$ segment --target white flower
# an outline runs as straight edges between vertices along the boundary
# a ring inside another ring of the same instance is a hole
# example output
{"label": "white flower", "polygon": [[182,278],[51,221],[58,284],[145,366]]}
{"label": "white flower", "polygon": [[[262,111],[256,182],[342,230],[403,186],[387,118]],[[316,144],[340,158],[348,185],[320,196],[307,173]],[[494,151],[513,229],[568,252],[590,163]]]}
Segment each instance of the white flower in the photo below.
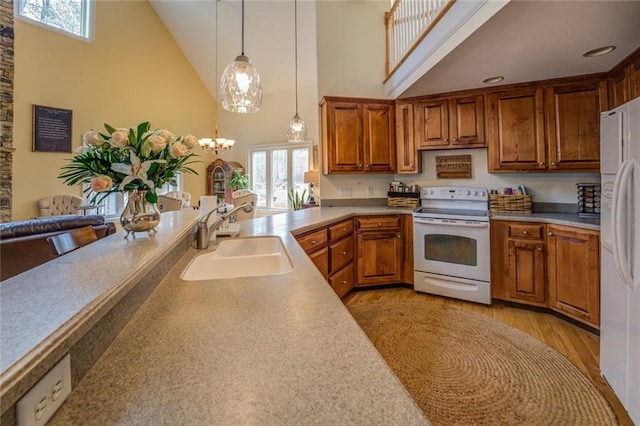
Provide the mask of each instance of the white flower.
{"label": "white flower", "polygon": [[128,145],[129,143],[128,134],[128,130],[127,132],[118,130],[120,131],[113,132],[110,139],[109,140],[110,145],[117,148],[122,148]]}
{"label": "white flower", "polygon": [[154,133],[147,139],[147,143],[150,150],[157,153],[163,150],[166,146],[168,142],[166,138],[159,133]]}
{"label": "white flower", "polygon": [[97,131],[91,130],[92,131],[87,131],[84,135],[86,142],[90,145],[97,147],[101,147],[105,142],[105,141],[100,135]]}
{"label": "white flower", "polygon": [[178,142],[174,143],[170,146],[170,155],[174,158],[179,158],[183,156],[188,153],[188,148],[185,144]]}
{"label": "white flower", "polygon": [[110,166],[113,171],[127,175],[123,180],[119,186],[119,190],[124,190],[125,186],[136,179],[140,180],[151,189],[154,189],[154,182],[148,178],[147,173],[153,163],[166,163],[166,160],[149,160],[142,162],[140,160],[132,151],[130,157],[131,164],[121,163],[115,163]]}
{"label": "white flower", "polygon": [[183,137],[181,142],[189,149],[190,149],[194,148],[197,142],[197,138],[193,135],[189,134]]}

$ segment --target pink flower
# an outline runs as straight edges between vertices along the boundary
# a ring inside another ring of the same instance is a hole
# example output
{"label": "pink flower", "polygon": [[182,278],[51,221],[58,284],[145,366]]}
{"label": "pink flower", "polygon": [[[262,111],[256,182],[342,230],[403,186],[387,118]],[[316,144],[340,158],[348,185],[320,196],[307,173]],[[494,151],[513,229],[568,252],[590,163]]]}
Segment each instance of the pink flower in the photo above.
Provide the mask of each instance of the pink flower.
{"label": "pink flower", "polygon": [[166,146],[167,144],[167,139],[159,133],[154,133],[147,139],[147,143],[152,152],[159,152],[163,150]]}
{"label": "pink flower", "polygon": [[188,149],[190,149],[194,148],[197,142],[197,138],[193,135],[189,134],[189,135],[184,136],[181,141],[181,143],[185,145]]}
{"label": "pink flower", "polygon": [[87,143],[93,146],[97,147],[101,147],[105,142],[105,140],[101,137],[97,131],[90,130],[92,131],[85,132],[84,137]]}
{"label": "pink flower", "polygon": [[185,155],[188,151],[188,147],[182,143],[181,142],[177,142],[173,144],[172,144],[170,148],[170,155],[174,158],[179,158]]}
{"label": "pink flower", "polygon": [[110,145],[114,147],[121,148],[125,147],[129,144],[128,133],[120,130],[111,134],[111,137],[109,141]]}
{"label": "pink flower", "polygon": [[91,180],[91,189],[95,192],[103,192],[107,191],[113,187],[113,181],[110,176],[102,175],[98,175]]}

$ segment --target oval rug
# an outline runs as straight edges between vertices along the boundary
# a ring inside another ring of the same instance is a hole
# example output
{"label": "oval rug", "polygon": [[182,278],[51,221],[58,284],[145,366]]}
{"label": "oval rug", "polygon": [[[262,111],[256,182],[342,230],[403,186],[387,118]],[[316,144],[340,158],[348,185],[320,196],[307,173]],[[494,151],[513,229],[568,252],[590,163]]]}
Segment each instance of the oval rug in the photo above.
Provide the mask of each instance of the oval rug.
{"label": "oval rug", "polygon": [[386,300],[350,306],[349,310],[382,356],[433,424],[448,425],[617,425],[616,416],[606,400],[581,372],[565,357],[550,347],[527,334],[491,318],[452,306],[438,305],[416,300]]}

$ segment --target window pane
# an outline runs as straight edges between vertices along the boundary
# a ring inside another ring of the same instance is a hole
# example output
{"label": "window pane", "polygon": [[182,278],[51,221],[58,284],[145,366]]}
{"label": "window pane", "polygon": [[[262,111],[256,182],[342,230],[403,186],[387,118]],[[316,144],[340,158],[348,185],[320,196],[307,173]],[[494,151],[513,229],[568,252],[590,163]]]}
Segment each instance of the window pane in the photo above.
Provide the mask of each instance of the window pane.
{"label": "window pane", "polygon": [[272,207],[286,209],[288,206],[288,180],[287,161],[288,153],[286,149],[275,149],[272,153],[272,188],[273,192]]}
{"label": "window pane", "polygon": [[83,37],[88,38],[88,32],[83,24],[87,21],[89,6],[89,0],[21,0],[19,7],[19,12],[22,16],[55,28]]}
{"label": "window pane", "polygon": [[297,148],[292,150],[292,180],[293,186],[298,193],[302,196],[303,191],[306,191],[304,195],[305,203],[309,195],[309,185],[304,183],[304,174],[309,168],[309,150],[306,148]]}
{"label": "window pane", "polygon": [[258,201],[257,205],[260,207],[267,207],[267,178],[266,155],[266,151],[255,151],[251,153],[251,168],[250,177],[252,181],[252,190],[258,194]]}

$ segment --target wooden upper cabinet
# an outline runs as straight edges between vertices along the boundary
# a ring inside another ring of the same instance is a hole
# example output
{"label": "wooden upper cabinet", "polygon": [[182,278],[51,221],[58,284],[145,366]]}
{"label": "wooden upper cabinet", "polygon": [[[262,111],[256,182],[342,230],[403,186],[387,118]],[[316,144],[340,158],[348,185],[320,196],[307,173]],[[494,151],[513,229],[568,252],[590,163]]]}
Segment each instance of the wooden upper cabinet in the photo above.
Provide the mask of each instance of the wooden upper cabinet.
{"label": "wooden upper cabinet", "polygon": [[630,100],[640,97],[640,59],[639,59],[629,66],[629,77],[630,85],[629,89],[630,93]]}
{"label": "wooden upper cabinet", "polygon": [[487,95],[487,138],[490,142],[488,154],[489,172],[533,171],[546,169],[544,126],[543,92],[541,88],[511,90]]}
{"label": "wooden upper cabinet", "polygon": [[599,172],[600,150],[600,112],[606,110],[608,105],[607,88],[606,80],[546,88],[545,95],[546,103],[545,110],[547,127],[548,155],[548,169],[553,170],[574,170]]}
{"label": "wooden upper cabinet", "polygon": [[416,144],[418,149],[440,149],[449,145],[448,101],[445,99],[441,100],[434,100],[415,103],[415,128]]}
{"label": "wooden upper cabinet", "polygon": [[354,173],[395,173],[396,169],[395,125],[393,101],[325,97],[321,103],[322,138],[323,148],[323,173],[327,174]]}
{"label": "wooden upper cabinet", "polygon": [[396,170],[396,154],[394,108],[393,103],[376,104],[370,103],[366,103],[361,106],[363,111],[364,133],[364,137],[362,144],[365,159],[364,166],[365,172],[386,173],[394,173]]}
{"label": "wooden upper cabinet", "polygon": [[425,150],[434,149],[469,148],[485,146],[484,113],[484,101],[481,95],[415,102],[415,132],[417,148]]}
{"label": "wooden upper cabinet", "polygon": [[485,146],[484,113],[484,97],[481,95],[449,99],[449,135],[451,139],[451,145],[458,147],[480,147]]}
{"label": "wooden upper cabinet", "polygon": [[396,138],[397,158],[397,173],[403,174],[422,173],[422,155],[417,149],[415,141],[414,122],[414,107],[412,103],[396,103],[396,113],[395,111],[396,129],[395,134]]}
{"label": "wooden upper cabinet", "polygon": [[610,99],[611,109],[621,105],[630,100],[630,82],[628,74],[630,70],[626,69],[620,72],[612,77],[611,76],[610,83],[611,88],[610,95]]}

